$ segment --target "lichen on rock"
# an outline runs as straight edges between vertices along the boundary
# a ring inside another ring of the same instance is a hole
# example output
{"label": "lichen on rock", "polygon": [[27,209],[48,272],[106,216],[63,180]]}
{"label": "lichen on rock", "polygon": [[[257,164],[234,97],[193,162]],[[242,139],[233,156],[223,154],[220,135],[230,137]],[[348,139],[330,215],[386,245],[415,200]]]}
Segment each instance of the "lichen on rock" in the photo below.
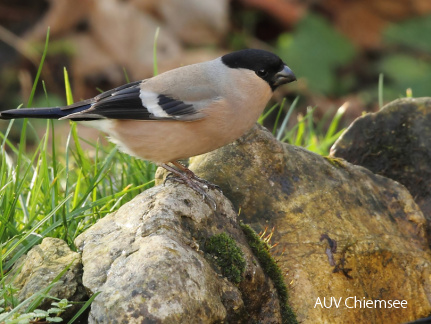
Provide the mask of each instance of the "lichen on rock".
{"label": "lichen on rock", "polygon": [[[100,292],[92,304],[88,323],[124,322],[137,323],[148,321],[156,323],[213,323],[225,321],[231,323],[258,322],[281,323],[280,306],[276,291],[271,281],[265,274],[248,246],[246,239],[237,221],[237,216],[230,202],[217,191],[209,192],[218,205],[216,211],[193,190],[183,185],[167,182],[165,186],[158,186],[144,192],[122,207],[114,214],[109,214],[76,239],[75,244],[81,249],[84,268],[83,284],[93,293]],[[225,255],[230,250],[235,252],[236,257],[226,261],[236,263],[237,270],[233,282],[228,279],[218,265],[209,260],[221,252]],[[216,239],[221,244],[228,245],[227,249],[216,248],[207,250]]]}

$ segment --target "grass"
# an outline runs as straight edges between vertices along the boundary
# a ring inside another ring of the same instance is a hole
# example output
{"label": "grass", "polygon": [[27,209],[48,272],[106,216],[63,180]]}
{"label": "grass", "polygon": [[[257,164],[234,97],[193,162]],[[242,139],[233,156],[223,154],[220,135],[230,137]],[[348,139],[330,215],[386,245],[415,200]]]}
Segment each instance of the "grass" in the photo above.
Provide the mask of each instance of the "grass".
{"label": "grass", "polygon": [[[56,139],[57,134],[56,130],[57,122],[46,121],[44,133],[39,136],[33,121],[25,119],[21,121],[10,121],[5,130],[0,129],[0,297],[0,309],[9,312],[9,317],[17,315],[20,308],[25,308],[14,299],[15,290],[6,283],[8,274],[14,262],[46,236],[64,239],[72,249],[76,250],[74,239],[103,216],[114,211],[142,191],[153,186],[156,166],[151,163],[136,159],[120,152],[112,145],[102,145],[99,141],[93,142],[79,137],[76,123],[71,121],[65,148],[59,148]],[[298,117],[298,123],[291,129],[287,128],[288,122],[298,102],[297,98],[290,106],[288,112],[284,113],[285,101],[268,109],[258,121],[262,124],[270,114],[277,112],[273,134],[282,141],[297,145],[301,145],[320,154],[327,154],[329,148],[341,132],[338,127],[343,112],[341,108],[329,123],[329,128],[325,133],[324,128],[328,123],[329,114],[316,125],[313,120],[314,109],[309,109],[306,115]],[[44,49],[39,67],[27,105],[31,107],[48,48],[50,34],[48,30]],[[73,103],[72,93],[66,68],[64,74],[67,104]],[[19,143],[17,145],[11,138],[13,125],[20,123]],[[33,303],[32,309],[26,313],[36,309],[39,303]],[[157,74],[157,65],[155,60],[153,73]],[[91,149],[85,150],[82,146],[85,142]],[[49,107],[49,97],[45,90],[47,105]],[[83,305],[84,310],[90,304],[91,300]],[[30,137],[32,145],[28,145]]]}
{"label": "grass", "polygon": [[279,121],[285,110],[284,107],[287,100],[283,100],[281,104],[276,104],[265,111],[259,119],[258,123],[263,124],[266,119],[278,109],[272,132],[277,139],[283,142],[298,146],[304,147],[311,151],[324,156],[328,155],[331,147],[345,129],[340,128],[340,122],[348,104],[346,104],[337,109],[334,115],[332,111],[328,111],[315,123],[314,112],[316,108],[308,107],[306,115],[297,114],[297,120],[295,125],[289,129],[287,125],[295,109],[298,102],[298,97],[292,103],[286,113],[280,126]]}
{"label": "grass", "polygon": [[[24,119],[21,124],[20,139],[17,146],[9,137],[15,121],[10,121],[5,130],[0,130],[0,286],[0,307],[4,310],[18,309],[16,303],[11,303],[14,299],[8,295],[13,288],[7,287],[6,280],[7,274],[16,260],[47,236],[64,239],[74,251],[74,239],[104,215],[115,210],[142,191],[152,186],[156,167],[151,163],[137,159],[121,153],[112,145],[101,145],[99,141],[92,143],[78,137],[76,123],[72,122],[67,138],[66,148],[59,148],[56,144],[55,122],[46,120],[46,129],[43,135],[39,137],[31,121]],[[48,48],[49,30],[39,69],[27,105],[31,106],[38,80]],[[67,102],[71,104],[73,100],[67,73],[65,69],[65,82]],[[85,151],[81,145],[82,141],[90,145],[91,150]],[[28,148],[27,143],[31,136],[33,148]]]}
{"label": "grass", "polygon": [[[55,138],[55,124],[51,121],[46,121],[46,131],[40,139],[36,139],[34,152],[30,155],[24,151],[22,145],[16,146],[7,138],[13,120],[5,133],[0,132],[3,143],[1,150],[0,183],[0,208],[2,212],[0,218],[0,241],[2,242],[1,261],[5,260],[21,244],[28,245],[29,234],[36,233],[64,239],[72,248],[75,237],[102,216],[119,208],[120,204],[129,200],[139,192],[151,186],[155,168],[153,164],[120,153],[112,146],[102,146],[99,142],[89,143],[92,148],[91,152],[85,152],[80,145],[75,123],[71,121],[71,128],[67,138],[66,148],[61,150],[53,144],[49,146],[49,137]],[[25,141],[26,136],[25,132],[26,128],[22,128],[21,142]],[[12,262],[8,262],[3,270],[7,270]]]}

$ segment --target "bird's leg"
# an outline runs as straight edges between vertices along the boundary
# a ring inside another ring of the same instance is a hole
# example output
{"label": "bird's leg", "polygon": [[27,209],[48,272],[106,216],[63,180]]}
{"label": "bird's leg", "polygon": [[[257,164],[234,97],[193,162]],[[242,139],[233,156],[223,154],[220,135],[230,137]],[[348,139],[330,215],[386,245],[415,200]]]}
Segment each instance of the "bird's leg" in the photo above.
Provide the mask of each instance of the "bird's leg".
{"label": "bird's leg", "polygon": [[[177,162],[171,163],[176,167],[173,167],[165,163],[161,163],[160,166],[164,168],[168,171],[173,175],[172,177],[168,176],[165,181],[170,180],[176,181],[187,185],[198,193],[202,195],[206,200],[212,204],[214,209],[216,209],[216,203],[213,198],[210,197],[205,190],[210,187],[213,188],[217,186],[211,184],[207,181],[199,178],[190,170]],[[210,184],[211,186],[207,185]]]}
{"label": "bird's leg", "polygon": [[177,161],[173,161],[175,162],[171,162],[176,168],[184,172],[190,178],[206,186],[210,189],[215,189],[221,192],[222,192],[219,186],[215,185],[210,182],[195,175],[195,173],[189,169],[179,162]]}

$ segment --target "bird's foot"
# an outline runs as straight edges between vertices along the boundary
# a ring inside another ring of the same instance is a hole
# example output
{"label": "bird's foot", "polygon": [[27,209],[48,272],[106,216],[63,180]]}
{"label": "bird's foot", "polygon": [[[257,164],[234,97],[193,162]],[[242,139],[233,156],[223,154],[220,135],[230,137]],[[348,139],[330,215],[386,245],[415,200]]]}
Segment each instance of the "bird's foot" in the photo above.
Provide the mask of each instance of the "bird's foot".
{"label": "bird's foot", "polygon": [[179,162],[175,162],[177,161],[171,163],[178,169],[182,171],[195,181],[200,183],[204,186],[205,186],[209,189],[213,189],[218,190],[221,194],[222,192],[222,191],[220,187],[208,181],[197,176],[196,175],[196,174],[186,167]]}
{"label": "bird's foot", "polygon": [[188,177],[194,181],[201,184],[204,187],[208,189],[213,189],[217,190],[221,193],[223,192],[219,186],[212,183],[195,175],[191,170],[187,169],[188,172],[186,173]]}
{"label": "bird's foot", "polygon": [[164,183],[169,180],[177,182],[184,184],[188,186],[204,197],[204,199],[212,205],[215,210],[217,205],[214,199],[207,193],[206,189],[215,189],[221,192],[220,187],[209,182],[196,176],[193,172],[184,166],[177,162],[173,162],[172,164],[177,167],[176,168],[164,163],[160,165],[170,172],[166,178]]}

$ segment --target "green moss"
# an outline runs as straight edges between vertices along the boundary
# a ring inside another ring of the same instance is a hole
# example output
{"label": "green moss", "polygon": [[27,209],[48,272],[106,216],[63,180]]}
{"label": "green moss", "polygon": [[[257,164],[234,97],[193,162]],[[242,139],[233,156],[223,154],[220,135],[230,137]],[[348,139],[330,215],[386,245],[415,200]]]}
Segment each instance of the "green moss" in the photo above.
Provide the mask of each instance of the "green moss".
{"label": "green moss", "polygon": [[283,275],[275,260],[272,257],[269,251],[268,245],[262,241],[252,228],[246,224],[240,223],[241,227],[254,254],[259,261],[264,271],[269,277],[272,280],[277,291],[280,302],[282,319],[282,324],[298,323],[295,314],[288,304],[288,293],[286,285],[285,286]]}
{"label": "green moss", "polygon": [[335,158],[327,156],[325,156],[324,159],[332,165],[337,168],[345,168],[345,160],[340,158]]}
{"label": "green moss", "polygon": [[242,250],[238,247],[234,239],[230,236],[225,233],[221,233],[213,236],[206,242],[205,247],[206,252],[214,256],[214,260],[217,265],[220,269],[223,275],[229,279],[232,283],[238,284],[242,279],[242,274],[244,273],[246,264]]}

